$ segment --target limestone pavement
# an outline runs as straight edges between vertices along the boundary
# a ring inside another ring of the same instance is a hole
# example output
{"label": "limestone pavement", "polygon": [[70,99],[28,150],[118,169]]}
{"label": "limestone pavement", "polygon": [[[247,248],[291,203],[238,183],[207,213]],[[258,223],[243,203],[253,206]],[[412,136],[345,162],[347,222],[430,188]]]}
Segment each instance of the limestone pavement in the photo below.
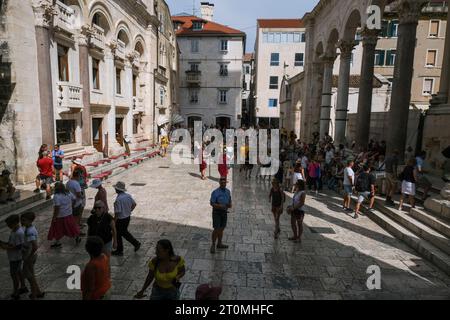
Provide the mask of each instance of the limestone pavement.
{"label": "limestone pavement", "polygon": [[[450,299],[450,279],[435,267],[422,259],[408,247],[390,235],[365,216],[355,220],[342,212],[340,201],[334,194],[308,194],[304,237],[301,244],[292,243],[286,239],[290,236],[290,218],[285,212],[281,219],[282,232],[278,240],[273,239],[273,220],[268,199],[269,183],[245,180],[236,169],[229,180],[233,195],[233,208],[230,213],[224,241],[230,246],[228,250],[221,250],[212,256],[209,252],[211,227],[211,212],[209,201],[211,191],[219,185],[217,167],[212,167],[210,180],[201,181],[197,165],[176,166],[167,159],[159,158],[131,169],[106,182],[110,208],[115,197],[112,184],[119,180],[125,181],[128,190],[135,198],[138,204],[131,223],[130,230],[142,244],[141,250],[134,254],[132,246],[125,242],[125,256],[111,258],[112,287],[112,299],[130,299],[141,288],[147,273],[147,262],[154,256],[155,244],[161,238],[171,239],[177,254],[185,256],[187,267],[186,275],[182,280],[182,299],[194,299],[196,286],[209,282],[223,285],[222,299],[395,299]],[[40,284],[47,293],[46,299],[80,299],[80,291],[67,289],[66,282],[68,275],[65,271],[69,265],[77,265],[82,268],[88,259],[83,243],[77,247],[72,240],[64,240],[62,249],[51,250],[46,239],[51,217],[51,209],[39,212],[36,223],[40,236],[39,258],[36,267],[36,273]],[[0,257],[0,297],[6,299],[11,290],[7,258],[4,252]],[[378,265],[381,269],[381,290],[368,290],[366,286],[368,275],[365,270],[372,265]],[[89,190],[85,218],[89,215],[95,190]],[[0,234],[1,240],[7,240],[7,231],[3,228]]]}

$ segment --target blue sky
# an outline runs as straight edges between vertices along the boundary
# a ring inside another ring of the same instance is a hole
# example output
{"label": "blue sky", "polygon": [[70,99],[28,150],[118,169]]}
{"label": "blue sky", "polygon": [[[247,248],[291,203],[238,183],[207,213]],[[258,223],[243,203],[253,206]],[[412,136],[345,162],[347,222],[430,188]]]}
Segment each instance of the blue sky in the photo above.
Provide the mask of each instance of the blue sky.
{"label": "blue sky", "polygon": [[[246,52],[253,52],[256,33],[256,20],[259,18],[301,18],[307,12],[312,10],[319,0],[210,0],[208,1],[215,4],[214,21],[241,30],[247,34],[247,41]],[[172,14],[177,14],[183,12],[192,13],[194,1],[199,16],[200,0],[165,0],[170,8]]]}

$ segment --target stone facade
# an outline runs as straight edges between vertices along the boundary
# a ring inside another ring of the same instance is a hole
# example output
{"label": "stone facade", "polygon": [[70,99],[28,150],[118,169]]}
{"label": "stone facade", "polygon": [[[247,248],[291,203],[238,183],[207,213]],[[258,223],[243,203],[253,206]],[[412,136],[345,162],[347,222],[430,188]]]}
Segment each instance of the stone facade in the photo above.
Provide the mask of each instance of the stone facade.
{"label": "stone facade", "polygon": [[286,77],[282,80],[280,94],[280,128],[288,133],[293,132],[298,135],[300,131],[300,125],[302,105],[301,106],[302,96],[303,92],[302,92],[304,77],[304,73],[302,72],[290,78],[286,78]]}
{"label": "stone facade", "polygon": [[[132,147],[151,143],[156,132],[155,101],[155,75],[161,72],[157,61],[164,61],[167,74],[166,88],[167,98],[164,107],[168,113],[175,100],[177,85],[177,57],[176,42],[167,5],[161,0],[145,0],[141,1],[119,0],[96,1],[92,0],[27,0],[3,2],[1,40],[8,48],[8,55],[2,55],[2,60],[11,62],[11,74],[15,87],[10,98],[1,104],[6,106],[2,119],[0,156],[14,172],[17,182],[24,183],[33,180],[36,174],[34,162],[40,145],[59,143],[67,155],[89,151],[102,153],[109,156],[124,152],[123,140],[126,135],[132,140]],[[161,32],[166,37],[165,41],[158,42]],[[166,16],[162,22],[158,16]]]}

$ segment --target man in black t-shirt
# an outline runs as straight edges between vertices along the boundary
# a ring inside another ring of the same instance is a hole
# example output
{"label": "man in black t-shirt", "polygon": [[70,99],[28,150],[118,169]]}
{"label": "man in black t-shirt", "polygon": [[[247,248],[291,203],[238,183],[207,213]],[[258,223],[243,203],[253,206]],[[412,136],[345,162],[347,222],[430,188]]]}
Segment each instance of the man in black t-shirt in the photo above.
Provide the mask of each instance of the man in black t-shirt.
{"label": "man in black t-shirt", "polygon": [[94,205],[94,209],[91,215],[87,220],[88,228],[88,236],[98,236],[103,240],[104,244],[104,253],[110,256],[113,249],[116,250],[117,248],[117,234],[114,219],[107,211],[104,202],[100,200],[97,200]]}
{"label": "man in black t-shirt", "polygon": [[363,172],[359,175],[356,181],[356,188],[359,194],[358,201],[356,205],[354,218],[356,219],[361,214],[360,209],[361,204],[366,198],[370,203],[368,211],[373,211],[374,203],[375,199],[374,194],[375,196],[375,185],[376,179],[370,172],[370,167],[366,165],[363,168]]}

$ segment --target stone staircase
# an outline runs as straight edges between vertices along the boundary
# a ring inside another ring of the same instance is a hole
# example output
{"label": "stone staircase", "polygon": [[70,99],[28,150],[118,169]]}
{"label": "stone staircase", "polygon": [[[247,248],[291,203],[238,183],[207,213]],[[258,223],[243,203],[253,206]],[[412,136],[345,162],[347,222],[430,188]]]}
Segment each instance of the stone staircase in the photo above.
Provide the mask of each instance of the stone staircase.
{"label": "stone staircase", "polygon": [[[410,208],[406,199],[403,209],[408,211],[400,211],[395,207],[385,206],[385,198],[377,196],[375,202],[375,210],[371,212],[365,209],[361,209],[366,215],[394,236],[400,239],[418,252],[422,256],[441,269],[450,276],[450,210],[445,212],[436,210],[430,210],[430,206],[421,207],[420,205],[415,208]],[[435,192],[440,190],[434,186],[430,193],[433,199],[437,196]],[[352,201],[355,205],[357,198],[352,195]],[[427,199],[426,204],[431,200]]]}
{"label": "stone staircase", "polygon": [[[106,159],[101,158],[96,154],[79,154],[77,157],[87,169],[90,180],[97,179],[105,180],[145,161],[153,158],[159,155],[159,151],[156,145],[152,145],[144,148],[139,148],[132,151],[130,156],[122,155],[117,156]],[[52,205],[52,200],[45,200],[46,192],[35,193],[31,190],[35,189],[34,183],[23,187],[23,189],[17,191],[15,202],[9,202],[4,205],[0,205],[0,231],[3,232],[7,230],[4,220],[11,214],[21,214],[27,211],[33,211],[37,212]],[[71,159],[66,159],[66,163],[64,168],[70,167]],[[64,182],[68,181],[68,171],[66,168],[65,173]]]}

